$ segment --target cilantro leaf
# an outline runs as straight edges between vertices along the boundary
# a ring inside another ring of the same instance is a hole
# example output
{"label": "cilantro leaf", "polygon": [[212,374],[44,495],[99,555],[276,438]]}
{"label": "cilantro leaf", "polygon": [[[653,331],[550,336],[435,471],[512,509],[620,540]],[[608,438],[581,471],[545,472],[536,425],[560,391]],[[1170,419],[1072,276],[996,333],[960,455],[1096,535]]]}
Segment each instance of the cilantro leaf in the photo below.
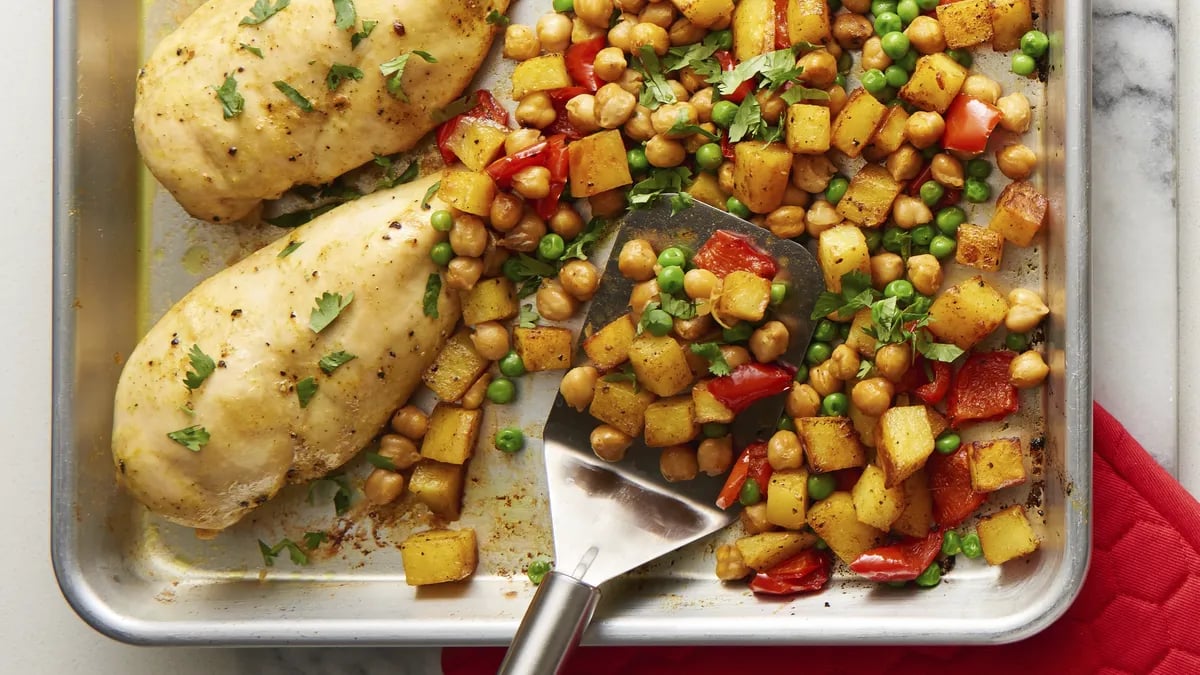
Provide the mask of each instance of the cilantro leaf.
{"label": "cilantro leaf", "polygon": [[188,371],[185,376],[184,382],[189,390],[195,390],[215,371],[215,363],[212,358],[202,352],[197,344],[193,344],[189,354],[189,359],[192,370]]}
{"label": "cilantro leaf", "polygon": [[790,48],[766,53],[755,59],[761,59],[760,71],[766,82],[768,91],[774,91],[787,83],[795,81],[803,71],[802,67],[797,66],[796,56],[794,50]]}
{"label": "cilantro leaf", "polygon": [[347,30],[352,29],[357,20],[357,15],[355,6],[353,0],[332,0],[335,12],[335,26],[340,30]]}
{"label": "cilantro leaf", "polygon": [[241,114],[244,109],[244,97],[237,90],[237,82],[233,75],[228,75],[221,86],[217,87],[213,87],[222,106],[223,116],[226,120],[231,119]]}
{"label": "cilantro leaf", "polygon": [[300,565],[307,565],[309,561],[308,557],[304,550],[294,542],[288,538],[284,538],[274,546],[270,546],[261,540],[258,540],[259,548],[266,566],[270,567],[274,566],[275,559],[286,549],[289,553],[289,557],[293,564]]}
{"label": "cilantro leaf", "polygon": [[430,200],[439,192],[441,185],[440,179],[428,188],[420,204],[421,210],[430,210]]}
{"label": "cilantro leaf", "polygon": [[868,378],[873,376],[876,370],[873,362],[864,358],[860,363],[860,367],[857,372],[856,377],[859,380]]}
{"label": "cilantro leaf", "polygon": [[843,275],[841,279],[843,294],[848,298],[859,295],[864,291],[873,290],[871,276],[858,270],[854,270]]}
{"label": "cilantro leaf", "polygon": [[669,104],[677,102],[673,91],[663,74],[660,62],[652,47],[644,44],[638,51],[633,63],[635,69],[643,75],[643,89],[640,100],[641,104],[653,110],[664,104]]}
{"label": "cilantro leaf", "polygon": [[281,259],[287,257],[297,250],[304,242],[302,241],[291,241],[276,257]]}
{"label": "cilantro leaf", "polygon": [[324,356],[319,360],[318,364],[322,371],[327,374],[331,374],[341,366],[357,358],[356,355],[343,351],[337,351]]}
{"label": "cilantro leaf", "polygon": [[362,20],[362,29],[351,36],[352,49],[357,47],[361,41],[369,37],[378,24],[378,21],[366,20]]}
{"label": "cilantro leaf", "polygon": [[671,205],[671,215],[674,216],[686,209],[694,205],[694,198],[689,194],[685,192],[679,192],[672,196],[670,203]]}
{"label": "cilantro leaf", "polygon": [[696,69],[706,69],[715,64],[708,64],[708,60],[720,49],[715,40],[710,40],[711,35],[702,42],[671,48],[663,59],[662,64],[666,72],[673,72],[689,67]]}
{"label": "cilantro leaf", "polygon": [[279,0],[273,5],[267,0],[255,0],[254,4],[250,10],[250,15],[242,18],[238,25],[257,25],[261,24],[282,10],[289,6],[291,0]]}
{"label": "cilantro leaf", "polygon": [[625,363],[620,372],[612,372],[604,376],[603,380],[610,383],[629,382],[633,384],[635,392],[639,390],[639,384],[635,373],[630,363]]}
{"label": "cilantro leaf", "polygon": [[431,114],[431,118],[435,123],[440,124],[449,120],[474,108],[478,105],[478,92],[476,91],[454,100],[443,108],[436,110]]}
{"label": "cilantro leaf", "polygon": [[256,56],[261,59],[265,57],[264,56],[262,50],[246,43],[239,43],[239,48],[248,52]]}
{"label": "cilantro leaf", "polygon": [[331,66],[326,79],[327,88],[331,91],[336,90],[345,79],[361,80],[365,75],[359,68],[351,66],[336,63]]}
{"label": "cilantro leaf", "polygon": [[756,97],[747,95],[739,106],[728,132],[730,143],[736,143],[746,138],[758,136],[766,126],[761,114],[761,108]]}
{"label": "cilantro leaf", "polygon": [[672,125],[667,134],[667,136],[700,134],[712,141],[719,141],[719,136],[698,125],[690,123],[686,112],[681,110],[675,123]]}
{"label": "cilantro leaf", "polygon": [[685,166],[668,169],[658,169],[651,172],[650,176],[634,185],[629,192],[628,197],[631,208],[635,209],[652,207],[660,195],[664,192],[682,192],[690,184],[691,172]]}
{"label": "cilantro leaf", "polygon": [[319,531],[309,531],[304,534],[302,540],[303,540],[304,548],[310,551],[317,549],[320,545],[329,539],[329,537],[327,533]]}
{"label": "cilantro leaf", "polygon": [[354,292],[349,293],[345,298],[340,294],[325,292],[316,300],[316,307],[310,314],[310,327],[315,333],[319,333],[331,324],[339,315],[354,300]]}
{"label": "cilantro leaf", "polygon": [[810,320],[819,320],[838,310],[842,305],[842,297],[838,294],[828,291],[822,291],[818,297],[810,316]]}
{"label": "cilantro leaf", "polygon": [[428,63],[437,63],[437,59],[427,52],[420,50],[415,50],[400,55],[380,65],[380,73],[387,78],[387,89],[392,96],[405,103],[409,102],[408,96],[403,89],[402,78],[410,57],[415,54]]}
{"label": "cilantro leaf", "polygon": [[939,343],[933,342],[927,330],[916,330],[913,341],[916,351],[929,360],[951,363],[965,353],[962,349],[953,344]]}
{"label": "cilantro leaf", "polygon": [[659,307],[669,315],[676,319],[685,320],[694,319],[697,315],[696,305],[694,301],[677,298],[666,292],[660,292],[660,298]]}
{"label": "cilantro leaf", "polygon": [[777,125],[772,126],[764,124],[764,128],[760,132],[758,138],[764,142],[769,143],[773,143],[782,141],[785,135],[784,124],[782,121]]}
{"label": "cilantro leaf", "polygon": [[825,101],[829,100],[829,96],[827,92],[819,89],[805,87],[797,85],[790,88],[780,94],[780,98],[789,105],[792,105],[807,100],[818,100]]}
{"label": "cilantro leaf", "polygon": [[590,253],[594,248],[596,243],[606,235],[609,223],[605,218],[593,218],[589,222],[585,230],[567,245],[561,260],[567,260],[574,259],[587,260]]}
{"label": "cilantro leaf", "polygon": [[690,346],[691,352],[709,360],[709,372],[716,376],[724,376],[729,375],[732,371],[731,367],[725,359],[717,343],[713,342],[706,343],[695,343]]}
{"label": "cilantro leaf", "polygon": [[535,295],[541,284],[541,277],[530,277],[521,282],[517,289],[516,294],[519,300]]}
{"label": "cilantro leaf", "polygon": [[524,253],[519,253],[516,259],[511,258],[508,260],[515,260],[512,264],[508,266],[508,270],[515,276],[520,279],[524,279],[536,277],[551,277],[556,275],[558,271],[556,267],[548,263],[530,256]]}
{"label": "cilantro leaf", "polygon": [[441,275],[433,273],[428,276],[423,298],[423,312],[425,316],[436,319],[439,318],[438,306],[442,285]]}
{"label": "cilantro leaf", "polygon": [[508,26],[511,22],[509,18],[495,9],[493,9],[486,15],[485,19],[486,23],[490,25],[504,27]]}
{"label": "cilantro leaf", "polygon": [[312,209],[283,214],[272,218],[267,218],[266,221],[275,226],[285,228],[294,228],[304,224],[335,208],[340,203],[330,203]]}
{"label": "cilantro leaf", "polygon": [[850,317],[860,309],[871,307],[872,303],[882,295],[871,286],[871,281],[869,276],[859,271],[852,271],[842,276],[842,290],[840,294],[827,291],[822,292],[819,296],[810,317],[814,321],[836,312],[843,318]]}
{"label": "cilantro leaf", "polygon": [[393,187],[411,182],[417,178],[419,174],[419,163],[415,160],[410,163],[401,174],[395,177],[391,177],[391,168],[389,159],[389,165],[386,170],[384,176],[380,178],[376,185],[377,189],[384,189]]}
{"label": "cilantro leaf", "polygon": [[400,471],[392,460],[376,452],[366,452],[366,458],[371,465],[377,468],[392,471]]}
{"label": "cilantro leaf", "polygon": [[312,112],[314,108],[310,100],[305,97],[293,87],[285,81],[280,80],[272,83],[276,89],[283,93],[287,98],[304,112]]}
{"label": "cilantro leaf", "polygon": [[522,305],[518,319],[518,326],[522,328],[534,328],[541,317],[532,305]]}
{"label": "cilantro leaf", "polygon": [[319,389],[319,387],[314,378],[308,377],[298,382],[296,386],[296,391],[301,408],[306,408]]}
{"label": "cilantro leaf", "polygon": [[307,497],[307,501],[311,504],[319,492],[323,492],[326,485],[332,484],[336,489],[332,496],[336,515],[340,516],[349,510],[354,491],[349,479],[343,473],[328,475],[321,479],[313,481],[310,485]]}
{"label": "cilantro leaf", "polygon": [[183,446],[193,452],[198,452],[210,441],[210,435],[203,426],[197,425],[167,433],[167,437],[171,440]]}

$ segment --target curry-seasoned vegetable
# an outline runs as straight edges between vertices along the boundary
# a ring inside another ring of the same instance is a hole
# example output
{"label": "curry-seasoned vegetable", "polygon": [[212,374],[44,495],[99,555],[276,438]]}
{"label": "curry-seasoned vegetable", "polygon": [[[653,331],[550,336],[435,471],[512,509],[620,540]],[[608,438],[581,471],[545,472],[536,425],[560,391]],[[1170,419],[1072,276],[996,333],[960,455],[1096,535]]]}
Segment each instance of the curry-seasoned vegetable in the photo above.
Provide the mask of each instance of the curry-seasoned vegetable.
{"label": "curry-seasoned vegetable", "polygon": [[432,530],[412,535],[400,544],[401,557],[405,572],[405,582],[411,586],[421,586],[462,580],[472,575],[478,563],[476,537],[473,529],[468,528],[461,530]]}

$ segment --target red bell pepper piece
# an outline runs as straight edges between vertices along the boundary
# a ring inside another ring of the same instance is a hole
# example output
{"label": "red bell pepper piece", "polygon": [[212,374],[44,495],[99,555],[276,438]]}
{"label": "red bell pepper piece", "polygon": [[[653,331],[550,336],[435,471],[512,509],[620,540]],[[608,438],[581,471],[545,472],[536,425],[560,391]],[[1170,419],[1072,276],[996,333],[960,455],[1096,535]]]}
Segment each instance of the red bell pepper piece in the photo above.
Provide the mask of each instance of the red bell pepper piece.
{"label": "red bell pepper piece", "polygon": [[912,393],[924,403],[928,405],[936,405],[942,402],[950,388],[952,377],[952,368],[948,363],[926,359],[922,356],[918,355],[897,387],[898,391],[902,393]]}
{"label": "red bell pepper piece", "polygon": [[[739,85],[734,91],[728,94],[721,94],[721,98],[740,104],[751,91],[752,86],[752,82],[748,80]],[[732,71],[736,65],[736,61],[731,53],[725,50],[721,50],[714,53],[713,55],[720,65],[723,71]]]}
{"label": "red bell pepper piece", "polygon": [[734,369],[730,375],[716,378],[710,381],[708,387],[709,393],[720,402],[735,413],[741,412],[758,400],[788,391],[791,387],[794,370],[781,365],[752,362],[744,364]]}
{"label": "red bell pepper piece", "polygon": [[533,166],[545,166],[547,161],[548,141],[543,141],[514,154],[506,156],[488,165],[485,170],[501,188],[506,188],[510,186],[513,175],[523,169]]}
{"label": "red bell pepper piece", "polygon": [[926,463],[926,471],[933,504],[934,518],[939,528],[946,529],[956,527],[974,512],[986,500],[987,494],[974,491],[971,481],[967,446],[964,445],[951,455],[933,454]]}
{"label": "red bell pepper piece", "polygon": [[875,582],[906,581],[916,579],[937,557],[941,549],[943,537],[942,532],[935,530],[922,539],[912,539],[897,544],[870,549],[859,555],[850,565],[850,570]]}
{"label": "red bell pepper piece", "polygon": [[744,484],[748,478],[754,478],[761,490],[765,490],[772,472],[772,468],[767,458],[767,443],[758,442],[747,447],[734,465],[716,501],[718,507],[724,509],[739,501],[741,491]]}
{"label": "red bell pepper piece", "polygon": [[942,140],[942,147],[948,150],[954,150],[973,154],[983,152],[993,131],[1000,121],[1002,116],[1000,109],[984,101],[960,93],[954,100],[945,114],[946,127]]}
{"label": "red bell pepper piece", "polygon": [[[955,205],[960,201],[962,193],[962,189],[953,187],[943,186],[944,191],[942,199],[934,205],[933,209],[940,209]],[[915,197],[920,195],[920,187],[927,181],[933,180],[931,164],[927,164],[914,180],[909,183],[908,190],[908,194]]]}
{"label": "red bell pepper piece", "polygon": [[722,278],[734,271],[747,271],[767,279],[773,279],[778,270],[777,264],[773,257],[760,249],[746,237],[724,230],[718,230],[704,244],[692,259],[696,266],[710,271]]}
{"label": "red bell pepper piece", "polygon": [[776,50],[781,50],[791,48],[791,41],[788,29],[787,12],[787,8],[790,0],[775,0],[774,5],[774,42]]}
{"label": "red bell pepper piece", "polygon": [[986,353],[975,353],[970,355],[954,379],[947,401],[947,411],[952,427],[959,428],[964,422],[999,419],[1019,410],[1019,400],[1016,388],[1010,383],[1009,367],[1016,354],[1010,351],[997,351]]}
{"label": "red bell pepper piece", "polygon": [[546,166],[550,172],[550,192],[547,197],[535,200],[534,207],[539,216],[547,220],[555,213],[569,176],[569,157],[565,135],[559,134],[547,139]]}
{"label": "red bell pepper piece", "polygon": [[851,491],[856,483],[858,482],[865,470],[858,467],[854,467],[834,471],[833,474],[837,491]]}
{"label": "red bell pepper piece", "polygon": [[566,111],[566,103],[577,95],[590,93],[586,87],[576,86],[547,91],[551,99],[552,105],[556,113],[556,117],[553,123],[544,129],[543,133],[550,135],[562,135],[571,140],[578,140],[586,135],[571,123]]}
{"label": "red bell pepper piece", "polygon": [[728,139],[728,134],[722,134],[721,137],[720,144],[723,157],[728,160],[734,160],[735,156],[734,145]]}
{"label": "red bell pepper piece", "polygon": [[597,91],[601,85],[599,78],[595,75],[594,63],[596,56],[607,44],[607,35],[602,35],[592,39],[570,45],[565,53],[566,69],[572,80],[578,85],[586,88],[591,92]]}
{"label": "red bell pepper piece", "polygon": [[783,595],[821,590],[829,581],[832,564],[832,559],[828,552],[809,548],[798,555],[756,575],[750,582],[750,589],[756,593],[774,595]]}
{"label": "red bell pepper piece", "polygon": [[476,94],[477,103],[473,108],[444,122],[437,130],[436,142],[443,159],[447,164],[451,164],[457,160],[456,156],[447,144],[448,140],[453,134],[462,118],[475,118],[489,120],[506,127],[510,125],[508,112],[498,100],[487,90],[479,90]]}

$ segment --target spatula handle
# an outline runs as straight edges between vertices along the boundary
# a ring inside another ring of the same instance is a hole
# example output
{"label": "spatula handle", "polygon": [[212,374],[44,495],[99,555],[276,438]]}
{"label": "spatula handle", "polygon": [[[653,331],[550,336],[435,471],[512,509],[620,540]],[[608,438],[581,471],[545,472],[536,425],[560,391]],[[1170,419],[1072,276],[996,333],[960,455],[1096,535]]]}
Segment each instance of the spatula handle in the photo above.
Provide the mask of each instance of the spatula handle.
{"label": "spatula handle", "polygon": [[562,667],[571,651],[576,647],[591,618],[600,595],[599,589],[563,573],[551,572],[541,582],[500,667],[497,675],[554,675]]}

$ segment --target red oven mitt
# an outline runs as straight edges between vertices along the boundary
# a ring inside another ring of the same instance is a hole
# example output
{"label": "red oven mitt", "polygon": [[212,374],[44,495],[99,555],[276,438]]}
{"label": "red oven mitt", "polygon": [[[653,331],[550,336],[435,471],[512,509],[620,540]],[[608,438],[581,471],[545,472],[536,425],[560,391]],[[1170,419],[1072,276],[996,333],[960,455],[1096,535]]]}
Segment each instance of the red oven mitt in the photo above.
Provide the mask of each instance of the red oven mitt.
{"label": "red oven mitt", "polygon": [[[981,647],[785,647],[721,648],[689,647],[585,648],[578,651],[565,671],[572,675],[728,675],[732,673],[823,673],[911,675],[950,673],[981,675],[1107,673],[1200,675],[1200,505],[1148,455],[1114,418],[1098,405],[1094,409],[1094,549],[1089,572],[1080,596],[1064,617],[1038,635],[1015,644]],[[502,648],[444,649],[443,666],[446,675],[494,674],[505,652]]]}

